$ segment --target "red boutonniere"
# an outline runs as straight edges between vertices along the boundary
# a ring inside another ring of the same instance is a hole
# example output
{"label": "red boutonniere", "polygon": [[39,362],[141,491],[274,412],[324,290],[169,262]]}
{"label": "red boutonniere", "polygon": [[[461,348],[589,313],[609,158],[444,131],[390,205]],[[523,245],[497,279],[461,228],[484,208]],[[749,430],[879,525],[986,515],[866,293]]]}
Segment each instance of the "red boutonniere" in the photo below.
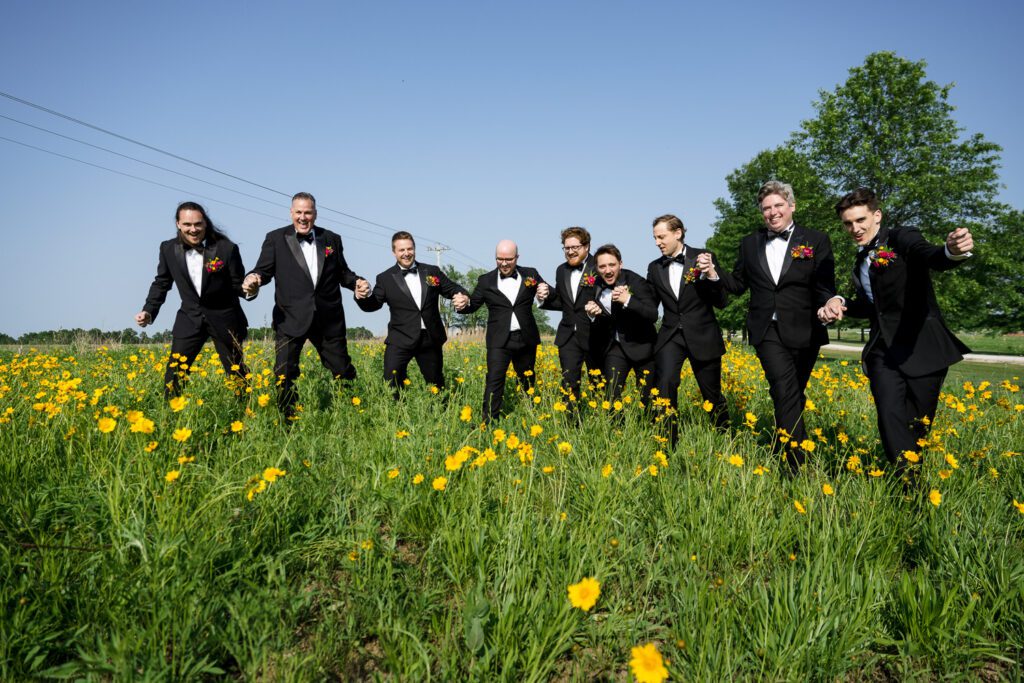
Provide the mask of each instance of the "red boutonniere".
{"label": "red boutonniere", "polygon": [[206,272],[211,273],[215,273],[223,269],[225,265],[224,261],[218,257],[214,257],[205,263],[205,268]]}
{"label": "red boutonniere", "polygon": [[884,268],[888,266],[897,259],[897,254],[886,246],[882,245],[875,250],[871,251],[869,255],[871,263],[871,267],[878,269]]}
{"label": "red boutonniere", "polygon": [[596,283],[597,279],[596,275],[592,272],[584,272],[582,276],[581,281],[582,286],[589,287],[593,287]]}
{"label": "red boutonniere", "polygon": [[700,277],[701,273],[700,269],[694,265],[686,272],[684,276],[684,280],[686,284],[691,284],[696,281]]}
{"label": "red boutonniere", "polygon": [[534,288],[537,284],[537,280],[532,277],[526,277],[523,282],[523,285],[528,288]]}
{"label": "red boutonniere", "polygon": [[791,257],[794,259],[810,259],[814,257],[814,249],[810,246],[805,244],[796,246],[791,250]]}
{"label": "red boutonniere", "polygon": [[324,253],[326,257],[330,257],[334,252],[334,251],[333,247],[329,246],[327,246]]}
{"label": "red boutonniere", "polygon": [[425,277],[425,281],[428,286],[435,287],[439,286],[440,282],[439,277],[433,275],[429,275]]}

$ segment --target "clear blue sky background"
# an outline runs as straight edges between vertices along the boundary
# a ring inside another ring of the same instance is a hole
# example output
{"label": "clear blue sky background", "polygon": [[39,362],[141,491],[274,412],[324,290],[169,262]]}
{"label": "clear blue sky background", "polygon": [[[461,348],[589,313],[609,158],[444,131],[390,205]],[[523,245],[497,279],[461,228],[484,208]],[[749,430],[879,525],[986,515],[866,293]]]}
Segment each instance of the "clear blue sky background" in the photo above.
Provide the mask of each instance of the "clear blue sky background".
{"label": "clear blue sky background", "polygon": [[[370,279],[392,263],[388,239],[393,227],[416,234],[422,260],[435,258],[424,249],[437,239],[459,250],[444,257],[459,268],[492,264],[494,242],[507,236],[520,242],[521,261],[550,277],[561,258],[557,233],[566,225],[586,225],[597,243],[615,241],[628,267],[641,271],[657,253],[650,236],[650,219],[664,212],[678,213],[687,223],[689,243],[700,245],[711,233],[714,198],[725,195],[725,176],[760,151],[780,144],[810,115],[819,89],[832,89],[872,51],[887,50],[927,63],[931,80],[957,84],[951,95],[959,124],[1002,145],[1002,200],[1024,209],[1023,66],[1024,11],[1018,2],[715,3],[585,2],[231,2],[68,2],[5,0],[0,27],[0,90],[284,192],[311,191],[321,203],[320,223],[342,233],[351,267]],[[158,242],[172,235],[176,202],[196,198],[238,243],[247,267],[254,265],[265,232],[288,223],[287,200],[1,98],[0,114],[261,197],[262,201],[160,171],[0,118],[0,135],[179,188],[158,187],[0,140],[0,331],[15,335],[28,331],[75,327],[130,328],[155,272]],[[271,289],[245,308],[254,327],[269,324]],[[387,313],[363,314],[348,302],[349,323],[383,331]],[[170,327],[178,301],[173,292],[153,330]],[[389,227],[380,228],[328,212],[327,206]]]}

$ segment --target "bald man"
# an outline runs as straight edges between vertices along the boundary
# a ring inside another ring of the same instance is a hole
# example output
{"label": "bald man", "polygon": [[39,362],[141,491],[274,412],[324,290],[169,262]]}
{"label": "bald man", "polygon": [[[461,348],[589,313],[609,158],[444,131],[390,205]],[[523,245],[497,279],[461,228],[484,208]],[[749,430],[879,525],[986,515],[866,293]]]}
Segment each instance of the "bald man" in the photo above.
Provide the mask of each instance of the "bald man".
{"label": "bald man", "polygon": [[534,368],[540,337],[532,307],[538,287],[547,288],[536,269],[518,266],[518,248],[515,242],[503,239],[497,244],[495,256],[497,268],[480,276],[467,306],[458,313],[471,314],[485,304],[488,308],[488,318],[486,330],[487,370],[483,401],[483,415],[486,422],[498,417],[502,408],[507,369],[511,363],[524,390],[530,392],[535,384]]}

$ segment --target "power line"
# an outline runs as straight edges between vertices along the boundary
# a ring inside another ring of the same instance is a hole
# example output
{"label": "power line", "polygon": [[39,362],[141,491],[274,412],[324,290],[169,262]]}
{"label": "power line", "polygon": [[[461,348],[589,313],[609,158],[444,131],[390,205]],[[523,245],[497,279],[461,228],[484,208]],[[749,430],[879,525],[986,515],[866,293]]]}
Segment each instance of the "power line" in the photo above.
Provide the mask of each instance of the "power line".
{"label": "power line", "polygon": [[[107,167],[74,157],[6,137],[0,135],[0,140],[48,154],[142,182],[211,201],[255,214],[267,217],[278,221],[281,217],[212,197],[129,173]],[[346,239],[370,245],[381,249],[387,245],[371,242],[348,235]]]}
{"label": "power line", "polygon": [[[128,142],[175,159],[284,197],[292,197],[287,193],[255,182],[160,148],[140,141],[41,105],[16,96],[6,92],[0,91],[0,96],[18,103]],[[395,228],[328,207],[320,204],[319,209],[330,212],[380,228],[393,232],[397,231]],[[460,254],[471,262],[483,267],[483,264],[467,254],[456,249],[452,248],[453,253]],[[441,240],[426,235],[420,237],[442,244]]]}

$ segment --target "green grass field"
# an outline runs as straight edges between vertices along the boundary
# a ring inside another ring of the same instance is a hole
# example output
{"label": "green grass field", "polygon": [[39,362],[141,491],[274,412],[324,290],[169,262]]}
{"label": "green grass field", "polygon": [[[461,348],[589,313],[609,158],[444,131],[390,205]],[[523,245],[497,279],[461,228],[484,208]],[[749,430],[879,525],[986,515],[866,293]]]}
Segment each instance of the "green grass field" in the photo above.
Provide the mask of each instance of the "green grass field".
{"label": "green grass field", "polygon": [[[1024,465],[1024,402],[1016,380],[987,380],[962,365],[950,379],[930,438],[920,451],[919,484],[909,491],[882,471],[872,405],[855,358],[819,363],[808,391],[813,458],[800,477],[787,478],[768,447],[772,410],[757,359],[737,347],[726,356],[725,385],[734,424],[729,434],[711,431],[689,369],[685,368],[678,449],[667,449],[631,393],[618,406],[603,404],[599,389],[582,398],[583,427],[566,418],[553,347],[542,347],[535,395],[508,393],[509,416],[485,430],[478,424],[484,357],[480,345],[448,345],[449,389],[435,396],[416,377],[398,404],[380,382],[382,346],[352,346],[361,377],[350,388],[337,388],[312,354],[304,357],[301,419],[283,427],[273,402],[272,348],[250,347],[251,392],[236,398],[209,353],[196,363],[185,400],[171,405],[162,399],[163,348],[0,353],[0,680],[370,680],[521,681],[659,678],[653,657],[632,667],[633,648],[653,643],[672,680],[849,680],[1020,679],[1024,646]],[[594,577],[601,592],[589,610],[573,606],[568,587]]]}

